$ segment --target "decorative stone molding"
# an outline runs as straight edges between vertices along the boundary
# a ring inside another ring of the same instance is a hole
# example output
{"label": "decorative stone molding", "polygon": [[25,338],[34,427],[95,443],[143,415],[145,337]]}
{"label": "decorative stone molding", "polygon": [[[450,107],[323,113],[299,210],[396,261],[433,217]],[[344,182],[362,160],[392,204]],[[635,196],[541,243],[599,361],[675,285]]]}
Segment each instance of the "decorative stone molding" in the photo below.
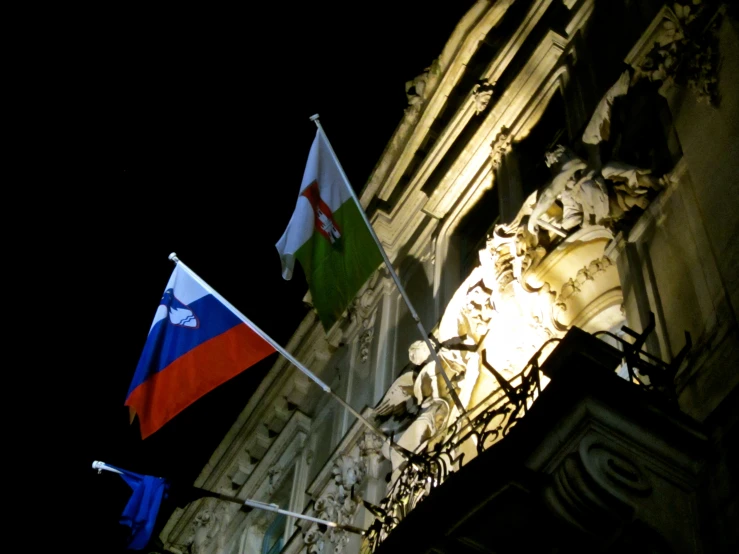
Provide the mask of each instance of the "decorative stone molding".
{"label": "decorative stone molding", "polygon": [[719,102],[718,87],[719,50],[717,33],[723,14],[723,8],[720,2],[708,0],[678,0],[670,6],[665,5],[656,17],[642,38],[627,56],[625,61],[636,70],[635,79],[644,78],[663,84],[659,91],[664,94],[674,84],[687,86],[696,96],[698,102],[716,106]]}
{"label": "decorative stone molding", "polygon": [[362,436],[358,443],[361,458],[364,460],[366,467],[366,472],[368,476],[376,479],[380,477],[381,450],[383,443],[381,439],[374,433],[370,432],[365,432]]}
{"label": "decorative stone molding", "polygon": [[[328,473],[317,476],[316,481],[326,480],[320,489],[309,515],[341,524],[352,525],[362,503],[362,487],[367,477],[379,478],[381,458],[380,451],[383,442],[373,433],[355,429],[344,446],[340,445],[338,452],[326,469]],[[296,524],[302,529],[302,543],[308,553],[313,554],[328,552],[342,553],[350,538],[348,532],[331,528],[327,529],[308,521],[301,521]],[[315,489],[315,483],[309,488],[309,492]]]}
{"label": "decorative stone molding", "polygon": [[364,331],[360,337],[359,342],[360,347],[359,350],[359,358],[362,363],[366,363],[369,358],[371,344],[374,336],[374,330],[375,329],[371,328]]}
{"label": "decorative stone molding", "polygon": [[628,455],[620,451],[612,444],[601,439],[590,436],[583,439],[577,451],[570,454],[564,459],[554,474],[551,485],[545,490],[545,498],[556,514],[583,531],[591,532],[615,521],[630,519],[634,510],[633,503],[651,494],[653,489],[645,471]]}
{"label": "decorative stone molding", "polygon": [[204,554],[218,548],[222,548],[225,540],[222,530],[228,525],[230,518],[225,505],[212,498],[207,498],[202,501],[201,509],[191,523],[183,543],[172,545],[172,549],[185,554]]}
{"label": "decorative stone molding", "polygon": [[555,307],[562,311],[567,311],[567,301],[581,291],[582,287],[585,282],[594,280],[597,274],[604,272],[614,264],[610,259],[604,256],[604,257],[594,260],[587,266],[580,269],[574,278],[571,278],[565,283],[555,301]]}

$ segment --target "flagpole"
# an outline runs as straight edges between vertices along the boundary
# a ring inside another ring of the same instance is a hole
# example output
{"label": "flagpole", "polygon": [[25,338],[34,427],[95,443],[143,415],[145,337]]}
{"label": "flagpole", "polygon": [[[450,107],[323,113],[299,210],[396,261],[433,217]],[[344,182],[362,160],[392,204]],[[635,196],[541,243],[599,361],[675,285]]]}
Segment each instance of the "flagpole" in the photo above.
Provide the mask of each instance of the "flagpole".
{"label": "flagpole", "polygon": [[[365,530],[350,525],[340,524],[335,522],[313,517],[282,509],[278,505],[251,500],[247,499],[243,501],[237,498],[210,491],[196,487],[191,487],[207,496],[216,498],[220,500],[247,506],[253,508],[270,511],[293,517],[326,525],[329,527],[341,529],[361,535],[365,535]],[[93,461],[92,468],[98,470],[98,473],[105,471],[123,475],[122,472],[100,461]]]}
{"label": "flagpole", "polygon": [[319,115],[315,114],[309,118],[315,123],[323,137],[350,194],[357,206],[361,215],[364,220],[369,231],[381,253],[387,268],[408,308],[410,313],[430,352],[443,378],[455,405],[464,416],[466,411],[443,367],[442,363],[425,329],[406,292],[369,220],[344,171],[319,120]]}
{"label": "flagpole", "polygon": [[408,453],[398,445],[394,444],[390,438],[368,421],[345,401],[331,390],[331,388],[322,381],[280,345],[251,321],[179,259],[174,251],[167,257],[174,263],[181,266],[194,280],[226,306],[230,311],[240,319],[258,335],[267,342],[296,367],[336,400],[382,440],[389,440],[392,447],[406,459],[408,459]]}

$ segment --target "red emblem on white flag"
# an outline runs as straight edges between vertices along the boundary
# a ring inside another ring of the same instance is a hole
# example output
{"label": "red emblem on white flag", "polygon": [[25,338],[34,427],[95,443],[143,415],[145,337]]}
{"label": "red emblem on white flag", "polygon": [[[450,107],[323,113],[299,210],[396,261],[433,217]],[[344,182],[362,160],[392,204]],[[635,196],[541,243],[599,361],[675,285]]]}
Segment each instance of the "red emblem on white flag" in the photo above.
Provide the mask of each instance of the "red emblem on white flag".
{"label": "red emblem on white flag", "polygon": [[321,235],[322,235],[333,245],[341,236],[340,229],[335,220],[332,211],[321,197],[317,181],[313,181],[309,186],[305,188],[302,194],[310,203],[313,209],[314,215],[315,227]]}

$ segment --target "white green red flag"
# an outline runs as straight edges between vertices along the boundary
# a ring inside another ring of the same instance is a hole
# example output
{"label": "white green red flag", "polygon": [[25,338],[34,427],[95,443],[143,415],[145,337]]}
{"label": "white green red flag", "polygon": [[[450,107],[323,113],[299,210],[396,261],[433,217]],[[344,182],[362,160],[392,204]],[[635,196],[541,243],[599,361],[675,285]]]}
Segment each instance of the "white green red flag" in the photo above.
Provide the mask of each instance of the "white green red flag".
{"label": "white green red flag", "polygon": [[283,279],[291,279],[296,258],[300,262],[307,279],[314,307],[325,330],[328,331],[341,316],[364,283],[384,260],[370,232],[357,204],[353,199],[322,130],[318,129],[310,151],[295,210],[285,232],[276,245],[281,258]]}

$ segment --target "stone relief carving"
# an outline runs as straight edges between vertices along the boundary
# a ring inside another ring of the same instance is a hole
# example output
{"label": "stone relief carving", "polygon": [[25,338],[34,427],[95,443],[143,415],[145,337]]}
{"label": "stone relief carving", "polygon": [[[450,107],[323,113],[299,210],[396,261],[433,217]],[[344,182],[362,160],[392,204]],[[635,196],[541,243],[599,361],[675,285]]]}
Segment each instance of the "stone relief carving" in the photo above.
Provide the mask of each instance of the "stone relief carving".
{"label": "stone relief carving", "polygon": [[281,482],[281,478],[283,470],[280,466],[276,466],[270,468],[267,473],[268,475],[268,480],[267,491],[269,495],[273,495]]}
{"label": "stone relief carving", "polygon": [[718,85],[719,54],[717,32],[721,22],[722,12],[719,2],[703,0],[678,0],[670,7],[666,6],[662,12],[662,18],[654,34],[650,39],[651,50],[634,65],[638,78],[643,77],[655,82],[662,82],[660,92],[663,93],[675,84],[687,86],[696,96],[698,101],[715,107],[719,103]]}
{"label": "stone relief carving", "polygon": [[257,464],[252,461],[252,458],[249,452],[245,451],[238,461],[232,475],[230,475],[231,487],[233,489],[238,489],[243,485],[254,470]]}
{"label": "stone relief carving", "polygon": [[220,533],[221,530],[226,528],[230,519],[224,503],[219,502],[212,498],[208,498],[204,500],[203,506],[198,513],[191,524],[191,528],[183,544],[177,546],[177,549],[184,553],[191,554],[203,554],[209,550],[215,542],[216,548],[222,548],[225,537],[225,533]]}
{"label": "stone relief carving", "polygon": [[491,146],[491,155],[492,163],[494,168],[499,168],[506,153],[511,150],[513,137],[509,127],[503,126],[493,142]]}
{"label": "stone relief carving", "polygon": [[555,300],[555,306],[559,309],[565,311],[567,308],[566,302],[575,295],[582,290],[583,284],[587,281],[594,280],[597,274],[604,271],[614,264],[607,256],[593,261],[587,266],[580,269],[575,277],[570,279],[564,284],[560,293]]}
{"label": "stone relief carving", "polygon": [[358,443],[361,459],[364,460],[366,468],[366,475],[373,478],[380,478],[381,449],[383,442],[377,435],[371,432],[365,432],[362,436]]}
{"label": "stone relief carving", "polygon": [[650,170],[639,168],[617,161],[609,161],[599,170],[576,155],[569,148],[558,144],[554,149],[546,153],[546,164],[556,174],[539,196],[528,220],[528,231],[532,234],[538,233],[540,224],[562,236],[577,228],[597,225],[612,229],[634,206],[644,209],[655,194],[664,187],[664,180],[655,178],[650,174]]}
{"label": "stone relief carving", "polygon": [[491,83],[486,79],[484,79],[473,86],[472,93],[476,116],[478,115],[486,109],[492,97],[494,90],[495,83]]}
{"label": "stone relief carving", "polygon": [[359,357],[362,363],[366,363],[369,357],[372,340],[374,336],[374,329],[371,328],[364,331],[360,337],[359,341],[360,345]]}
{"label": "stone relief carving", "polygon": [[[360,488],[368,474],[377,477],[379,473],[378,462],[381,440],[368,431],[358,442],[351,452],[337,457],[332,467],[332,479],[314,503],[313,516],[342,524],[351,525],[362,503]],[[296,523],[301,528],[307,552],[311,554],[318,554],[326,551],[338,553],[342,552],[349,540],[348,531],[331,528],[324,530],[317,524],[306,521]]]}
{"label": "stone relief carving", "polygon": [[440,72],[440,67],[439,60],[435,59],[429,67],[425,68],[423,72],[413,79],[405,83],[405,90],[408,103],[406,110],[406,114],[415,114],[419,113],[422,105],[427,95],[429,82],[432,76],[437,76]]}

